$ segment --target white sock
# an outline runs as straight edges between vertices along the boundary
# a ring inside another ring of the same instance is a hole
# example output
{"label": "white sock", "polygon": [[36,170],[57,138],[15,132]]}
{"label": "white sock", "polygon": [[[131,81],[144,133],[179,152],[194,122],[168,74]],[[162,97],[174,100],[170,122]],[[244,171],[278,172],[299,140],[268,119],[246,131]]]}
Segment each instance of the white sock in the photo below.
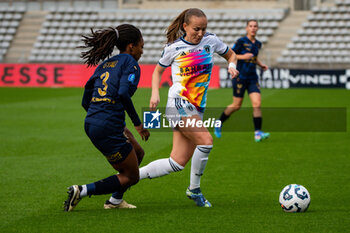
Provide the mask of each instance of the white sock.
{"label": "white sock", "polygon": [[201,176],[202,176],[207,163],[209,154],[213,146],[211,145],[198,145],[195,150],[192,159],[191,166],[190,185],[190,190],[201,187],[200,186],[200,182]]}
{"label": "white sock", "polygon": [[172,172],[175,172],[180,171],[184,169],[184,167],[180,165],[172,159],[168,158],[169,159],[162,159],[156,160],[141,168],[140,169],[140,180],[147,178],[151,179],[167,175]]}
{"label": "white sock", "polygon": [[84,197],[87,196],[87,186],[86,185],[82,185],[82,191],[80,193],[80,197]]}
{"label": "white sock", "polygon": [[121,203],[123,200],[124,199],[117,199],[111,196],[109,200],[112,204],[116,205]]}

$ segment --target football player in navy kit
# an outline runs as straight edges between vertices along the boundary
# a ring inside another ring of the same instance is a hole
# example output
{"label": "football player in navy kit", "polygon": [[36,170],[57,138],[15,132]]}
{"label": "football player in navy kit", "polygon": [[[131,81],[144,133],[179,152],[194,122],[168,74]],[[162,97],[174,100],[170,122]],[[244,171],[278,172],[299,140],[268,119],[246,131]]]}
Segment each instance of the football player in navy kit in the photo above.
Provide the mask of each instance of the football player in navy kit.
{"label": "football player in navy kit", "polygon": [[[88,66],[93,66],[98,65],[95,71],[86,84],[82,104],[87,113],[85,120],[85,131],[87,135],[96,148],[103,154],[118,174],[114,175],[98,181],[84,185],[73,185],[68,188],[68,197],[64,205],[64,211],[72,211],[82,198],[86,196],[115,193],[120,197],[112,198],[106,202],[107,208],[136,208],[127,203],[121,198],[126,189],[135,184],[139,181],[139,162],[135,149],[140,152],[140,147],[134,148],[132,144],[139,147],[129,130],[125,129],[125,110],[131,119],[137,131],[143,140],[147,140],[150,134],[143,126],[135,109],[131,98],[135,92],[140,78],[140,68],[137,62],[142,55],[144,42],[140,30],[132,25],[128,24],[124,24],[114,28],[109,28],[97,31],[91,30],[92,34],[87,36],[83,36],[83,41],[85,45],[80,48],[89,49],[82,53],[81,57]],[[119,48],[120,54],[115,56],[110,57],[115,47]],[[100,61],[104,61],[99,65]]]}
{"label": "football player in navy kit", "polygon": [[246,30],[247,34],[236,42],[232,49],[237,55],[238,62],[236,67],[239,71],[239,76],[232,79],[233,93],[233,103],[227,106],[220,117],[220,121],[222,122],[221,127],[216,127],[214,132],[216,137],[220,138],[222,125],[229,117],[231,114],[240,109],[243,101],[245,91],[247,90],[253,107],[253,119],[255,131],[254,138],[257,143],[268,138],[270,134],[266,133],[261,130],[262,124],[261,101],[260,86],[259,88],[258,77],[256,70],[256,64],[264,70],[268,70],[268,66],[262,63],[258,58],[259,49],[261,48],[261,42],[255,38],[258,30],[258,21],[253,19],[247,21]]}

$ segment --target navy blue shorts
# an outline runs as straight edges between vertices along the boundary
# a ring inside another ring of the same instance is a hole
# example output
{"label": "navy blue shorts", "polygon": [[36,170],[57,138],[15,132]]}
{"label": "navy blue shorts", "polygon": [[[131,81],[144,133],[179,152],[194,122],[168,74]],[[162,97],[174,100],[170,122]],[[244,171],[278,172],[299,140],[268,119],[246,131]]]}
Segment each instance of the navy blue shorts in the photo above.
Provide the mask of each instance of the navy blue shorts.
{"label": "navy blue shorts", "polygon": [[126,138],[123,133],[125,128],[115,129],[106,128],[90,124],[85,122],[85,131],[87,135],[96,148],[106,157],[110,164],[114,164],[119,163],[125,160],[128,155],[129,155],[133,148]]}
{"label": "navy blue shorts", "polygon": [[260,93],[260,86],[258,80],[254,79],[241,79],[238,77],[239,78],[234,78],[232,79],[233,95],[234,97],[238,97],[243,98],[246,89],[248,92],[248,94],[255,92]]}

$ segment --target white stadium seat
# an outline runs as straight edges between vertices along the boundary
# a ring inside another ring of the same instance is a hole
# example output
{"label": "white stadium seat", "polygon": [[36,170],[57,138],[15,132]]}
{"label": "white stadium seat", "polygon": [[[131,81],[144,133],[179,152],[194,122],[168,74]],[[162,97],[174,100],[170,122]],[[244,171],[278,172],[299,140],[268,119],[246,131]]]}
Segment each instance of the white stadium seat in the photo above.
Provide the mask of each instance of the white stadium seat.
{"label": "white stadium seat", "polygon": [[[64,50],[68,51],[78,46],[81,40],[80,34],[90,34],[90,28],[98,29],[123,23],[131,23],[137,25],[141,30],[145,38],[144,56],[147,56],[141,61],[156,62],[163,47],[166,39],[164,33],[167,27],[177,14],[157,12],[144,10],[144,14],[122,12],[112,13],[99,11],[92,9],[87,10],[79,9],[57,8],[52,11],[45,17],[45,21],[35,44],[32,55],[38,51],[34,49],[43,46],[48,49],[51,46],[60,47],[60,54]],[[243,11],[238,14],[233,14],[226,11],[209,13],[207,15],[210,20],[208,27],[208,31],[216,34],[224,41],[229,44],[233,44],[237,37],[245,34],[245,28],[248,11]],[[284,18],[284,14],[278,13],[272,9],[273,13],[266,12],[260,15],[256,15],[255,18],[259,19],[261,24],[261,30],[259,34],[259,38],[263,43],[267,43],[270,38],[278,27],[279,21]],[[57,56],[53,57],[48,57],[49,60],[65,59],[68,57],[62,56]],[[72,60],[69,57],[69,61],[76,61],[81,62],[78,55]],[[63,42],[57,45],[57,43],[46,44],[46,39],[53,42]],[[31,59],[42,59],[41,57],[33,56]],[[55,38],[46,38],[45,35],[53,36]],[[44,42],[40,44],[37,42]]]}

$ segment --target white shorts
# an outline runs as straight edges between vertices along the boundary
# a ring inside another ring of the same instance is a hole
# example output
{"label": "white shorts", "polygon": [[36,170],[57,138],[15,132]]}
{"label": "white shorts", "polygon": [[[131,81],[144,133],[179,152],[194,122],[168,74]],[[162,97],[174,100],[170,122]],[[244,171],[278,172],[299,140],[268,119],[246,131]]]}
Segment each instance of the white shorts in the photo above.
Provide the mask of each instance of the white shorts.
{"label": "white shorts", "polygon": [[190,117],[196,115],[198,115],[202,120],[203,118],[203,113],[198,111],[195,106],[188,101],[184,99],[180,98],[173,98],[169,97],[167,103],[165,115],[171,127],[174,128],[175,125],[178,125],[178,123],[182,118],[183,117]]}

